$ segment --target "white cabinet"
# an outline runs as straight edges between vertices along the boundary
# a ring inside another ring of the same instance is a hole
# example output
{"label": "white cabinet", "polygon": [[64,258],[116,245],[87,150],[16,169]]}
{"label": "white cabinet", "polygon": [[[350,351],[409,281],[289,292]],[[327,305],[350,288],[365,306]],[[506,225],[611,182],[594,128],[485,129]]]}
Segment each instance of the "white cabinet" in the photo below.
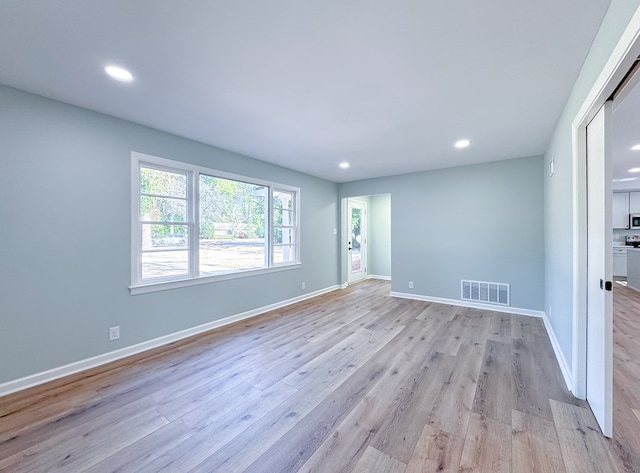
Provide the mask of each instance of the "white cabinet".
{"label": "white cabinet", "polygon": [[[614,192],[612,200],[612,227],[615,229],[628,229],[629,227],[630,192]],[[638,196],[634,196],[634,203],[636,203],[635,197],[638,199],[637,203],[640,207],[640,192],[634,192],[631,194],[638,194]],[[638,213],[640,213],[639,209]]]}
{"label": "white cabinet", "polygon": [[631,191],[633,192],[629,192],[629,213],[640,213],[640,191]]}
{"label": "white cabinet", "polygon": [[627,248],[619,248],[613,247],[613,276],[627,276]]}

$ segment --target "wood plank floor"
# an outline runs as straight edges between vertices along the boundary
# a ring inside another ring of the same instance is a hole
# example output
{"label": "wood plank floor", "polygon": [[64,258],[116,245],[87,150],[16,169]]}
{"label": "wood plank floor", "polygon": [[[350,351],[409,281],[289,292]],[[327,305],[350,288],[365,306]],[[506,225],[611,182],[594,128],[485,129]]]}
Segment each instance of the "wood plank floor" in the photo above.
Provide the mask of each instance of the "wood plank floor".
{"label": "wood plank floor", "polygon": [[620,462],[620,471],[629,471],[640,472],[640,293],[627,287],[622,283],[614,284],[614,314],[613,318],[614,324],[614,417],[612,446],[615,458]]}
{"label": "wood plank floor", "polygon": [[[332,472],[403,473],[446,472],[638,472],[638,427],[629,420],[640,422],[639,392],[617,384],[616,396],[626,399],[617,415],[626,418],[616,432],[621,437],[612,442],[602,437],[586,404],[567,392],[541,319],[389,297],[390,284],[383,281],[366,281],[338,291],[52,383],[0,398],[0,472]],[[640,380],[637,364],[623,363],[616,367],[617,381],[627,374]],[[638,361],[638,350],[634,340],[625,340],[622,356]],[[634,310],[640,308],[640,300],[631,296]],[[616,326],[618,332],[627,332],[627,326]]]}

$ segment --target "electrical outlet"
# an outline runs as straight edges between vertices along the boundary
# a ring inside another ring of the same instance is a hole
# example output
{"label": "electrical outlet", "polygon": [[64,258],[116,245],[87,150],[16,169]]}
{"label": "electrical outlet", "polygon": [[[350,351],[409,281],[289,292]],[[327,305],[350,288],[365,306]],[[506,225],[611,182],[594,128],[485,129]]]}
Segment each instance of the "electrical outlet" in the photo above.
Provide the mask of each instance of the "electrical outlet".
{"label": "electrical outlet", "polygon": [[409,281],[409,287],[410,289],[414,288],[414,284],[413,281]]}
{"label": "electrical outlet", "polygon": [[305,289],[306,287],[306,283],[304,282],[302,282],[302,289]]}
{"label": "electrical outlet", "polygon": [[116,340],[120,338],[120,328],[119,326],[109,327],[109,340],[112,341]]}

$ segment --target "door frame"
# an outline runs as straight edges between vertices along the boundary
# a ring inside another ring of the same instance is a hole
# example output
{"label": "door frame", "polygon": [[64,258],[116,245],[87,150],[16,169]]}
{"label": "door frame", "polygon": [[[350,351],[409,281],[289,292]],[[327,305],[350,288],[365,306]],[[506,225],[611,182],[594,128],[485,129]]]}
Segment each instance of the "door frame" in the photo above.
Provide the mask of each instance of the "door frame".
{"label": "door frame", "polygon": [[621,82],[640,54],[640,7],[638,7],[575,117],[572,123],[572,129],[573,227],[573,327],[571,381],[569,379],[570,388],[575,396],[582,399],[586,399],[587,357],[587,195],[586,170],[586,127]]}

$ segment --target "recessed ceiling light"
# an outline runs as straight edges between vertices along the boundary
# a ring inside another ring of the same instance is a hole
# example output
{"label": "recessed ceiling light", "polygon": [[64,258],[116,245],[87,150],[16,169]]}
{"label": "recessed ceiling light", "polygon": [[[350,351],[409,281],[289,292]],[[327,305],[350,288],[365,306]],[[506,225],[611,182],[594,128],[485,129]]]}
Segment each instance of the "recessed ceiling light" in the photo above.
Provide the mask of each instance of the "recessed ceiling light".
{"label": "recessed ceiling light", "polygon": [[628,172],[640,172],[640,168],[632,168],[628,170],[630,171]]}
{"label": "recessed ceiling light", "polygon": [[347,162],[341,162],[339,165],[340,168],[345,169],[349,168],[350,166],[351,165]]}
{"label": "recessed ceiling light", "polygon": [[453,145],[457,148],[464,148],[468,147],[471,143],[471,141],[467,139],[462,139],[460,140],[459,140]]}
{"label": "recessed ceiling light", "polygon": [[640,150],[640,144],[636,144],[638,145],[634,145],[632,148],[631,146],[631,150],[637,151]]}
{"label": "recessed ceiling light", "polygon": [[113,65],[107,65],[104,69],[107,74],[114,79],[123,82],[129,82],[133,81],[133,74],[127,70],[121,67]]}

